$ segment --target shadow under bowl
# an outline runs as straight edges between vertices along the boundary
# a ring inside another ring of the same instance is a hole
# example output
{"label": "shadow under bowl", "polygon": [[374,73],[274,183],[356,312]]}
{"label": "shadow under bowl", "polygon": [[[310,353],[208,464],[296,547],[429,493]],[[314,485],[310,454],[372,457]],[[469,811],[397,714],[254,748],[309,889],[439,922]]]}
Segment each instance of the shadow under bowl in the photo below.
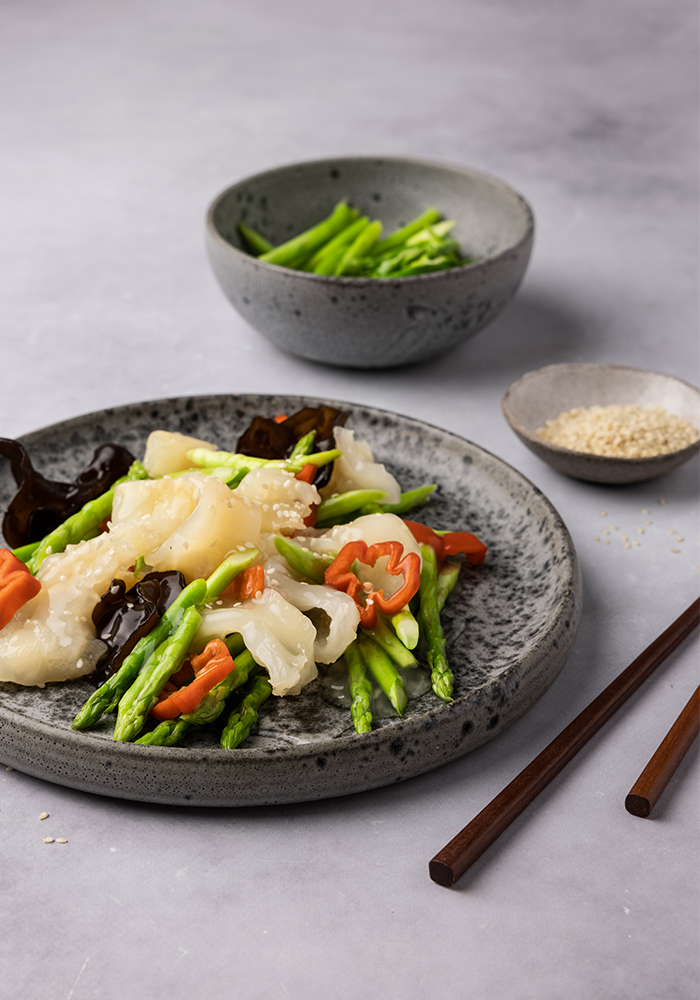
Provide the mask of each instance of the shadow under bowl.
{"label": "shadow under bowl", "polygon": [[[470,169],[411,159],[359,157],[321,160],[282,167],[244,179],[221,193],[209,207],[206,225],[207,250],[215,276],[234,307],[249,324],[278,347],[294,355],[339,367],[381,368],[416,362],[441,354],[476,334],[497,316],[519,287],[531,254],[534,232],[533,212],[521,196],[499,180]],[[385,236],[432,206],[457,223],[452,233],[472,264],[426,275],[393,279],[322,276],[264,263],[245,251],[237,226],[242,220],[278,245],[326,218],[341,199],[383,223]]]}
{"label": "shadow under bowl", "polygon": [[668,473],[688,460],[700,450],[700,440],[674,452],[643,458],[619,458],[574,451],[543,440],[536,433],[546,422],[577,407],[637,405],[644,408],[661,407],[669,413],[686,420],[696,428],[700,427],[700,389],[671,375],[630,367],[607,364],[569,363],[548,366],[525,374],[510,386],[502,400],[502,409],[508,423],[524,444],[542,460],[560,472],[578,479],[607,484],[627,484],[649,480]]}

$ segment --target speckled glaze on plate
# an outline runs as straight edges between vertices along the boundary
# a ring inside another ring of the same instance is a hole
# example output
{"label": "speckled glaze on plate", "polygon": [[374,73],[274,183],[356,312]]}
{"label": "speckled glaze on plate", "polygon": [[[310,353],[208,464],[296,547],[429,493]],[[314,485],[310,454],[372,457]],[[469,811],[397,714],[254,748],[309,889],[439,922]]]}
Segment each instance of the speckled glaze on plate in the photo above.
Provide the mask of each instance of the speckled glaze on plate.
{"label": "speckled glaze on plate", "polygon": [[[180,748],[152,748],[112,742],[110,722],[83,734],[70,729],[72,717],[93,688],[88,680],[51,684],[42,689],[0,683],[0,760],[20,770],[65,786],[116,797],[159,803],[204,806],[244,806],[303,801],[348,794],[397,782],[440,766],[486,742],[522,716],[543,694],[563,668],[573,643],[581,611],[581,584],[577,559],[569,533],[552,505],[530,482],[501,460],[471,442],[417,420],[368,407],[333,402],[352,413],[348,424],[371,443],[376,459],[388,465],[406,490],[431,480],[438,484],[437,496],[414,516],[436,528],[469,528],[490,545],[487,560],[479,569],[466,568],[443,613],[449,660],[455,675],[455,700],[447,705],[430,693],[410,703],[404,719],[382,721],[370,734],[355,735],[349,714],[323,701],[316,681],[297,698],[272,699],[261,715],[259,732],[239,751],[221,751],[214,731],[204,730]],[[39,468],[51,478],[71,477],[88,461],[97,445],[114,439],[141,456],[149,431],[162,428],[198,436],[230,449],[255,413],[272,415],[327,401],[289,396],[204,396],[155,401],[89,414],[41,430],[22,438]],[[0,461],[0,509],[4,510],[15,489],[7,462]]]}

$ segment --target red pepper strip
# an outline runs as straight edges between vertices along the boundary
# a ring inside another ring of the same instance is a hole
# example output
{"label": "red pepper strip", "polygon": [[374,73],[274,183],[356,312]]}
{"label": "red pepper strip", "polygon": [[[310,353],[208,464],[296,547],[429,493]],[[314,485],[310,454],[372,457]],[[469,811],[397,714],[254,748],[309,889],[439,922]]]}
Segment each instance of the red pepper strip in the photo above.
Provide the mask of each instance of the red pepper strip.
{"label": "red pepper strip", "polygon": [[41,590],[41,583],[31,573],[25,564],[20,560],[8,549],[2,548],[0,552],[0,629],[4,628],[11,620],[18,610]]}
{"label": "red pepper strip", "polygon": [[238,601],[253,598],[264,589],[265,582],[263,566],[258,564],[245,568],[221,594],[222,598],[234,601]]}
{"label": "red pepper strip", "polygon": [[[416,552],[408,553],[402,560],[403,546],[398,540],[376,543],[368,547],[362,540],[347,543],[340,551],[325,573],[325,583],[347,593],[355,601],[360,613],[360,626],[369,629],[376,625],[378,609],[389,615],[395,614],[405,606],[418,591],[420,584],[421,560]],[[392,575],[404,575],[404,583],[392,597],[384,598],[383,590],[366,592],[363,584],[351,570],[352,564],[357,560],[373,567],[381,556],[390,556],[385,570]],[[362,592],[366,594],[365,604],[360,603],[359,596]]]}
{"label": "red pepper strip", "polygon": [[[318,470],[317,466],[312,463],[307,463],[302,468],[295,476],[296,479],[307,483],[312,484]],[[312,503],[310,513],[304,520],[305,527],[312,527],[316,524],[318,505]]]}
{"label": "red pepper strip", "polygon": [[449,556],[461,553],[465,554],[470,564],[477,567],[482,564],[486,556],[487,548],[476,536],[468,532],[449,532],[443,535],[438,535],[430,528],[417,522],[405,520],[405,523],[419,544],[428,544],[435,550],[439,560],[443,560]]}
{"label": "red pepper strip", "polygon": [[235,664],[224,642],[220,639],[214,639],[209,642],[201,654],[190,659],[195,672],[195,679],[189,684],[168,695],[151,709],[150,714],[159,721],[174,719],[179,715],[194,711],[206,694],[235,668]]}
{"label": "red pepper strip", "polygon": [[302,468],[295,476],[296,479],[307,483],[312,484],[318,470],[316,465],[312,463],[307,463]]}
{"label": "red pepper strip", "polygon": [[278,415],[274,417],[274,422],[279,424],[287,420],[287,415],[281,414]]}

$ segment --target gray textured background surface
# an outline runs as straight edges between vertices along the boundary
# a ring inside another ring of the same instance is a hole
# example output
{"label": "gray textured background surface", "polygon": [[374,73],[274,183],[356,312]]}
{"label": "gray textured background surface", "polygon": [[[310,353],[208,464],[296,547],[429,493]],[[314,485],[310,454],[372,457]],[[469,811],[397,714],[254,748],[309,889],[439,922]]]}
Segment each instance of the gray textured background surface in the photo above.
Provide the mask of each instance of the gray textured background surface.
{"label": "gray textured background surface", "polygon": [[[697,13],[690,2],[543,2],[325,3],[123,2],[119,5],[7,1],[0,6],[0,295],[3,389],[0,395],[0,433],[11,437],[81,412],[148,398],[203,392],[298,392],[374,404],[419,417],[469,437],[515,465],[550,497],[570,528],[582,562],[586,604],[577,646],[560,679],[530,714],[492,743],[439,771],[387,790],[309,805],[225,811],[156,807],[91,797],[0,769],[1,996],[65,999],[243,994],[256,997],[441,996],[588,1000],[592,997],[695,1000],[698,994],[698,747],[693,748],[649,822],[626,815],[622,799],[697,683],[697,637],[680,650],[450,893],[428,881],[427,861],[696,596],[698,587],[697,462],[657,482],[621,490],[567,481],[536,460],[511,433],[500,413],[500,398],[511,381],[529,369],[560,360],[609,361],[672,372],[697,383]],[[531,268],[517,299],[490,329],[448,357],[418,368],[373,373],[327,369],[281,355],[236,317],[209,272],[203,249],[203,216],[210,198],[235,179],[277,164],[328,154],[413,154],[470,165],[502,177],[527,197],[537,214],[538,234]],[[48,834],[67,837],[68,845],[43,845]],[[621,533],[642,543],[626,551]]]}

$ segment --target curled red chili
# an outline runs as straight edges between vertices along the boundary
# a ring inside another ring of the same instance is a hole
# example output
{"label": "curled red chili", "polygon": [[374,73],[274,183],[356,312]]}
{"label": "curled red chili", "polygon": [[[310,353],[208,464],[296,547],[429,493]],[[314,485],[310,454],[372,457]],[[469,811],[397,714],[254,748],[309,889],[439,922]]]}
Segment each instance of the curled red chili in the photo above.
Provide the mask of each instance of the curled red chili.
{"label": "curled red chili", "polygon": [[41,590],[41,583],[31,573],[25,564],[20,560],[8,549],[2,548],[0,552],[0,629],[4,628],[10,621],[18,610]]}
{"label": "curled red chili", "polygon": [[[395,614],[405,606],[418,591],[420,584],[421,560],[416,552],[409,553],[401,559],[403,545],[397,541],[380,542],[369,546],[362,540],[347,543],[340,551],[325,573],[325,583],[347,593],[355,601],[360,613],[360,625],[364,628],[372,628],[376,625],[378,609],[389,615]],[[382,590],[366,590],[365,586],[351,569],[356,560],[373,567],[380,557],[389,556],[385,571],[392,575],[403,575],[404,583],[392,597],[386,599]],[[366,595],[364,604],[359,598],[362,594]]]}
{"label": "curled red chili", "polygon": [[439,535],[427,526],[410,520],[405,520],[405,523],[419,544],[428,544],[434,549],[439,560],[443,560],[452,555],[464,554],[471,565],[478,566],[483,563],[487,552],[487,547],[474,535],[468,532],[449,532]]}
{"label": "curled red chili", "polygon": [[201,653],[191,658],[191,663],[196,677],[191,682],[172,692],[165,691],[160,700],[151,710],[150,714],[159,721],[173,719],[180,715],[194,711],[206,694],[236,667],[227,647],[221,639],[214,639],[209,642]]}

